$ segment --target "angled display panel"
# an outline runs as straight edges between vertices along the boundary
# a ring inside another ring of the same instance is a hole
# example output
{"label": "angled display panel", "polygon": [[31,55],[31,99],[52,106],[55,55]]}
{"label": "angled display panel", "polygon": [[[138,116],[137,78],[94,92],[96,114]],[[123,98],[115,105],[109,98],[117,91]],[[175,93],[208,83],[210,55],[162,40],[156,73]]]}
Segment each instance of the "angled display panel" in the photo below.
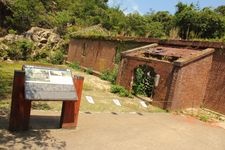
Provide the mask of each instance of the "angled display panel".
{"label": "angled display panel", "polygon": [[47,67],[37,66],[25,65],[24,64],[23,69],[25,72],[25,99],[28,100],[69,100],[74,101],[72,100],[77,100],[77,97],[76,90],[73,83],[72,74],[70,70],[68,69],[53,68]]}

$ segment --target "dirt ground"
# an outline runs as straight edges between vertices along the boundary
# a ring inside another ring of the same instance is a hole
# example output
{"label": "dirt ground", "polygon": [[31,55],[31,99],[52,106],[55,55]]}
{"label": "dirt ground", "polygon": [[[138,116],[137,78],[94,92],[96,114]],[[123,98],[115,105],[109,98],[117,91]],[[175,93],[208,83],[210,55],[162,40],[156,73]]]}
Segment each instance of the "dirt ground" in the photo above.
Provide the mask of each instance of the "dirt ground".
{"label": "dirt ground", "polygon": [[81,113],[79,117],[79,126],[75,129],[58,129],[59,121],[59,116],[60,112],[48,111],[32,111],[32,114],[30,124],[31,129],[27,132],[11,133],[6,130],[8,125],[7,117],[0,116],[0,150],[9,149],[51,149],[82,150],[116,150],[114,149],[123,150],[147,150],[151,149],[158,150],[191,150],[225,150],[225,129],[219,127],[213,124],[205,123],[191,117],[177,115],[166,113],[86,113]]}

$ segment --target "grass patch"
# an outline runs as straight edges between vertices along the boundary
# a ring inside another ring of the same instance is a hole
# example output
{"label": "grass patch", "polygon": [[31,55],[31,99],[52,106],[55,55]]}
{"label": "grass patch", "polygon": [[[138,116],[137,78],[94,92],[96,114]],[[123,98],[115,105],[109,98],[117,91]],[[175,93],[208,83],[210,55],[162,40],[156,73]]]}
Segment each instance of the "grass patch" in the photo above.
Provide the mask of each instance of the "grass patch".
{"label": "grass patch", "polygon": [[[140,99],[136,98],[123,97],[119,97],[119,92],[123,96],[128,95],[129,91],[128,93],[124,88],[120,88],[114,86],[114,90],[118,90],[117,94],[110,93],[109,88],[110,90],[110,83],[102,80],[95,76],[89,75],[81,71],[77,70],[73,72],[74,74],[84,76],[83,92],[80,110],[84,112],[160,112],[164,111],[159,108],[149,105],[149,108],[143,108],[140,104]],[[1,98],[0,103],[0,112],[8,113],[10,109],[11,94],[12,88],[14,70],[21,70],[23,64],[36,65],[49,66],[65,68],[65,66],[58,66],[45,63],[29,62],[19,61],[14,62],[0,62],[0,69],[2,77],[0,83],[5,82],[6,84],[3,94],[5,94],[5,98]],[[32,101],[32,109],[45,110],[49,110],[60,111],[62,107],[62,101],[48,101],[44,102],[36,101]],[[89,96],[88,95],[93,97],[95,101],[95,105],[90,104],[86,101],[85,96]],[[112,101],[114,99],[119,99],[122,105],[121,107],[116,106]]]}
{"label": "grass patch", "polygon": [[88,91],[90,91],[94,89],[94,86],[92,84],[84,82],[83,86],[83,90]]}
{"label": "grass patch", "polygon": [[52,109],[50,105],[45,102],[32,102],[32,104],[31,108],[37,110],[51,110]]}
{"label": "grass patch", "polygon": [[118,96],[125,97],[132,97],[132,95],[128,92],[130,91],[127,91],[124,87],[117,85],[112,85],[110,91],[112,93],[116,93],[120,95]]}
{"label": "grass patch", "polygon": [[205,115],[198,115],[199,120],[203,121],[204,122],[208,122],[210,118],[209,116]]}

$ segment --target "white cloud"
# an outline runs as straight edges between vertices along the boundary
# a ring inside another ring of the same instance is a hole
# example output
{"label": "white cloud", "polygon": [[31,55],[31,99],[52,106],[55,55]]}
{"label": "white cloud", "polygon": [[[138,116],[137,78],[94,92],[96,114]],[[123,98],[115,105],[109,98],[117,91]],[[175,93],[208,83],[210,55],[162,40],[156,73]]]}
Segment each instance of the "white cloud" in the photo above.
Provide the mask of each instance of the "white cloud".
{"label": "white cloud", "polygon": [[141,13],[141,12],[138,5],[135,1],[136,0],[109,0],[108,4],[110,5],[108,6],[118,6],[118,4],[126,15],[130,13],[134,12],[138,11],[137,12]]}

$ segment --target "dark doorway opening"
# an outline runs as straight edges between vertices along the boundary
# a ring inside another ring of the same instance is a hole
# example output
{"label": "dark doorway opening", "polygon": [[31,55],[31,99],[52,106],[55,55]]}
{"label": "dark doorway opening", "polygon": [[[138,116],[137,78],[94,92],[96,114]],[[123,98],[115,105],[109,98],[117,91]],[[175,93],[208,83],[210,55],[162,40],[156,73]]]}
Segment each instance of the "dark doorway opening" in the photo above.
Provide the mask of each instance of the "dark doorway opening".
{"label": "dark doorway opening", "polygon": [[155,74],[154,68],[151,67],[145,64],[144,65],[140,65],[136,68],[134,70],[133,82],[132,89],[134,95],[143,95],[152,98],[154,94],[155,80],[156,72]]}

